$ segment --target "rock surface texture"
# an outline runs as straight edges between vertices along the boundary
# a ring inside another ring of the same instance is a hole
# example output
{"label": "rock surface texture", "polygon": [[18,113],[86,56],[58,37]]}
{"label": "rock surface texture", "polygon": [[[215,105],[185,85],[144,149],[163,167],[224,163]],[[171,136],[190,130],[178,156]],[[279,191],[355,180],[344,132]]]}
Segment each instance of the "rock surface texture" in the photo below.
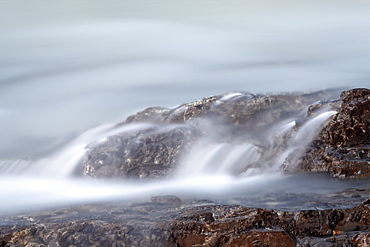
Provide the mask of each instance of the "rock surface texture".
{"label": "rock surface texture", "polygon": [[[366,89],[355,89],[342,92],[340,96],[340,106],[338,112],[311,143],[302,156],[292,160],[299,164],[292,170],[289,169],[293,167],[289,160],[284,164],[285,170],[293,172],[329,172],[333,177],[344,178],[357,178],[370,177],[370,90]],[[329,104],[329,102],[321,103],[321,107]]]}
{"label": "rock surface texture", "polygon": [[0,232],[0,246],[118,246],[182,246],[186,247],[197,246],[332,246],[367,246],[369,240],[370,218],[370,201],[366,200],[358,205],[343,209],[317,209],[292,211],[273,209],[252,208],[235,205],[218,205],[211,202],[193,201],[185,201],[173,196],[163,196],[152,198],[147,202],[138,203],[129,205],[121,204],[88,205],[16,216],[1,219]]}
{"label": "rock surface texture", "polygon": [[173,167],[179,162],[180,156],[192,143],[195,139],[197,132],[195,129],[185,125],[179,126],[166,127],[164,126],[152,126],[144,130],[134,131],[109,137],[107,141],[102,145],[94,147],[88,156],[88,160],[85,163],[85,172],[88,176],[103,178],[144,178],[148,177],[153,178],[159,178],[170,174]]}

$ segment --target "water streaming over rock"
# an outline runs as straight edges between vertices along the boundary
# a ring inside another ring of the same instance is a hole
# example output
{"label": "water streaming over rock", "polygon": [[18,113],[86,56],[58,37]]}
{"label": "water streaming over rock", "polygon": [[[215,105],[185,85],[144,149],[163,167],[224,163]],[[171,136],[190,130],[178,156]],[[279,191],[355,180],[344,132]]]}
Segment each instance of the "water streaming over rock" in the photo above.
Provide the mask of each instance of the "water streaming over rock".
{"label": "water streaming over rock", "polygon": [[[300,157],[299,152],[303,152],[305,149],[316,136],[323,127],[325,122],[332,116],[338,112],[329,110],[327,111],[321,112],[314,117],[310,119],[299,128],[294,135],[288,142],[288,146],[285,151],[284,151],[276,158],[274,167],[277,168],[281,165],[290,153],[296,152],[295,156]],[[286,127],[290,126],[289,123]]]}
{"label": "water streaming over rock", "polygon": [[[167,193],[182,194],[187,194],[191,191],[196,191],[200,194],[215,193],[222,195],[235,191],[241,184],[243,193],[250,193],[256,190],[253,185],[264,183],[266,179],[271,184],[283,186],[287,177],[280,174],[279,167],[289,153],[298,148],[302,150],[324,125],[325,121],[335,113],[334,111],[326,111],[319,114],[313,115],[290,137],[287,148],[267,165],[260,167],[263,152],[269,152],[273,145],[266,144],[264,148],[249,142],[236,144],[226,143],[215,143],[204,139],[196,144],[187,155],[183,157],[174,177],[160,181],[139,181],[112,180],[98,181],[85,178],[77,177],[74,171],[82,169],[82,162],[86,157],[87,146],[94,146],[106,141],[108,136],[153,128],[157,124],[132,124],[120,126],[114,125],[104,125],[85,131],[54,154],[39,160],[5,160],[0,162],[1,194],[3,199],[17,206],[9,208],[9,204],[2,206],[1,210],[5,213],[9,211],[29,209],[57,205],[65,205],[77,203],[119,199],[130,200],[151,195]],[[282,121],[271,127],[275,131],[266,131],[271,134],[267,139],[280,143],[287,133],[296,128],[295,121]],[[163,128],[169,130],[171,126]]]}
{"label": "water streaming over rock", "polygon": [[193,149],[193,150],[185,160],[183,166],[179,172],[182,176],[198,176],[216,174],[234,174],[238,171],[242,170],[250,164],[257,162],[260,155],[260,151],[258,147],[250,143],[236,145],[232,145],[227,143],[222,143],[220,144],[207,144],[199,145]]}
{"label": "water streaming over rock", "polygon": [[106,140],[107,137],[127,131],[144,129],[153,125],[147,124],[140,124],[118,127],[114,124],[105,124],[86,131],[81,134],[65,146],[49,156],[39,160],[20,159],[16,160],[5,160],[0,162],[1,176],[13,175],[36,176],[43,176],[51,178],[67,178],[71,177],[82,161],[85,156],[86,146],[89,144],[93,145]]}
{"label": "water streaming over rock", "polygon": [[[63,3],[31,1],[4,1],[0,10],[0,118],[0,197],[5,203],[0,204],[0,213],[86,202],[131,198],[141,195],[169,193],[178,194],[182,191],[217,193],[224,190],[227,196],[232,191],[254,192],[259,193],[272,187],[290,189],[292,181],[284,183],[289,178],[276,172],[286,156],[298,147],[302,148],[332,112],[311,118],[291,137],[283,154],[272,158],[263,155],[281,145],[280,140],[294,130],[298,123],[294,117],[277,122],[263,133],[263,138],[237,143],[205,141],[194,146],[191,155],[183,159],[175,178],[156,182],[99,181],[76,177],[75,173],[84,157],[86,144],[97,143],[118,132],[149,128],[154,125],[134,125],[117,128],[115,124],[100,125],[104,123],[116,123],[143,108],[158,105],[168,107],[199,99],[208,95],[234,91],[249,91],[255,93],[302,91],[336,87],[367,86],[370,36],[367,28],[370,24],[369,9],[360,1],[351,2],[339,1],[335,5],[330,1],[298,3],[290,0],[283,4],[272,1],[241,1],[232,3],[208,1],[173,2],[169,1],[113,1],[108,4],[95,0]],[[226,95],[218,101],[220,103],[248,96],[239,92]],[[309,187],[296,185],[296,190]],[[321,189],[338,187],[326,185]]]}

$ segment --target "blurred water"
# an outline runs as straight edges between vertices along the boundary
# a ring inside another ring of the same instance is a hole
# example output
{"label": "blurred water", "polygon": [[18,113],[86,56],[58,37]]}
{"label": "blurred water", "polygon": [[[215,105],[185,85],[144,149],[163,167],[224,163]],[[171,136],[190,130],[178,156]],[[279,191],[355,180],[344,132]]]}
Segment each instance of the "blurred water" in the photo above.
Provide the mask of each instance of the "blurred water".
{"label": "blurred water", "polygon": [[335,87],[369,87],[370,35],[370,2],[366,1],[277,1],[212,1],[208,0],[166,1],[117,1],[103,2],[94,0],[64,1],[13,0],[15,1],[1,1],[0,16],[0,160],[19,159],[40,160],[55,152],[84,131],[104,123],[112,123],[124,120],[128,115],[148,106],[172,106],[198,99],[208,95],[240,90],[259,93],[314,90]]}
{"label": "blurred water", "polygon": [[49,2],[30,0],[26,1],[2,1],[0,12],[0,126],[2,136],[0,143],[0,153],[2,157],[36,156],[55,147],[65,140],[65,136],[105,122],[114,122],[124,119],[127,115],[145,107],[157,105],[170,106],[198,99],[207,95],[239,90],[255,92],[266,92],[312,90],[341,86],[368,86],[370,50],[370,4],[366,1],[309,1],[175,1],[112,1],[108,3],[97,1],[77,1]]}

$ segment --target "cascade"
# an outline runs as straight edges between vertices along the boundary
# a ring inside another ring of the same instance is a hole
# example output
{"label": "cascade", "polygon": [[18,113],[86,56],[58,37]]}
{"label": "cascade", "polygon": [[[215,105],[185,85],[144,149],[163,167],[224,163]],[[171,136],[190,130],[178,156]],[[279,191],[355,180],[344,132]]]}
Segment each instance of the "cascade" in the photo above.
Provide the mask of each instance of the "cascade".
{"label": "cascade", "polygon": [[[291,119],[279,121],[273,126],[263,132],[265,143],[254,144],[247,142],[241,144],[217,143],[210,141],[203,141],[196,145],[186,157],[178,172],[182,177],[191,176],[207,176],[213,174],[235,175],[240,174],[244,177],[266,172],[278,172],[279,168],[290,153],[299,150],[304,150],[307,145],[313,140],[328,119],[336,113],[336,111],[328,110],[324,110],[307,118],[301,126],[297,126],[296,122],[302,121],[298,115],[294,120]],[[277,146],[281,145],[285,141],[288,146],[274,157],[269,159],[266,165],[266,159],[267,153],[273,153]],[[290,136],[286,136],[291,132]],[[258,145],[264,144],[262,147]]]}
{"label": "cascade", "polygon": [[[179,167],[178,172],[183,177],[191,176],[226,175],[233,175],[241,173],[246,176],[267,170],[254,165],[263,162],[263,152],[270,152],[273,147],[280,144],[287,133],[296,127],[296,122],[300,119],[296,118],[295,120],[290,119],[278,122],[265,132],[269,134],[263,139],[267,142],[264,148],[249,142],[238,144],[208,142],[205,140],[201,141],[193,147],[191,152],[184,158],[181,166]],[[48,157],[37,160],[26,159],[12,160],[5,160],[0,162],[0,171],[2,176],[11,175],[26,175],[38,176],[43,175],[47,177],[60,178],[67,178],[73,175],[74,171],[81,163],[85,155],[86,147],[89,143],[96,146],[100,142],[105,141],[109,136],[130,131],[147,129],[156,126],[153,124],[137,124],[125,125],[118,127],[111,124],[105,124],[86,131],[72,141],[61,150]],[[328,110],[312,116],[301,126],[294,133],[288,141],[288,147],[284,150],[271,162],[272,166],[267,171],[277,171],[279,167],[290,153],[296,150],[303,150],[316,135],[325,122],[337,112]]]}
{"label": "cascade", "polygon": [[[238,143],[218,142],[204,139],[196,143],[183,159],[176,172],[176,176],[171,178],[153,181],[111,180],[99,180],[77,177],[74,174],[75,169],[80,166],[86,150],[87,145],[98,145],[110,136],[126,132],[153,129],[157,131],[164,131],[173,127],[172,125],[165,127],[150,123],[125,125],[119,126],[110,124],[102,125],[84,132],[59,151],[49,156],[37,160],[25,159],[0,161],[0,196],[9,203],[0,206],[0,214],[14,213],[27,210],[83,203],[100,202],[114,200],[136,200],[153,195],[170,194],[187,197],[196,195],[227,203],[233,203],[234,198],[240,195],[253,195],[257,194],[261,197],[267,193],[274,193],[281,191],[294,193],[307,190],[307,186],[311,178],[300,177],[301,186],[290,186],[296,182],[296,178],[281,174],[278,168],[289,154],[297,149],[303,149],[336,111],[327,110],[314,115],[308,116],[304,124],[297,126],[297,122],[301,121],[302,116],[291,117],[277,122],[264,131],[263,136],[259,142],[249,140]],[[266,163],[265,153],[271,152],[289,135],[286,148],[270,162]],[[320,186],[324,182],[318,181],[316,185],[319,189],[315,192],[329,192],[348,185],[342,184],[325,182],[324,191]],[[238,201],[238,203],[252,203],[248,201]]]}
{"label": "cascade", "polygon": [[288,142],[288,146],[285,151],[282,152],[276,159],[274,163],[274,169],[278,169],[282,164],[289,154],[293,152],[300,152],[304,151],[305,147],[315,138],[318,133],[323,127],[325,122],[337,112],[331,110],[327,110],[319,113],[315,115],[301,126],[295,133],[292,138]]}

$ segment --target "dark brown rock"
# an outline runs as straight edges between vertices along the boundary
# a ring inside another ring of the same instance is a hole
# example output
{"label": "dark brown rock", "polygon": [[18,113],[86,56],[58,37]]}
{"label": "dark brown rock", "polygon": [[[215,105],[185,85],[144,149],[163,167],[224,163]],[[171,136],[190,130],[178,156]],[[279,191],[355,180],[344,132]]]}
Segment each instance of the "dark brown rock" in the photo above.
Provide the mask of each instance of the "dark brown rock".
{"label": "dark brown rock", "polygon": [[172,169],[179,162],[181,154],[186,152],[187,148],[193,143],[197,135],[197,131],[193,128],[189,126],[172,126],[168,127],[162,126],[153,126],[144,130],[132,131],[127,133],[115,135],[107,138],[105,142],[92,147],[85,163],[85,174],[92,177],[109,178],[155,178],[164,177],[171,173]]}
{"label": "dark brown rock", "polygon": [[[369,118],[370,114],[370,90],[366,89],[352,89],[341,93],[340,100],[340,107],[337,114],[331,120],[323,129],[318,136],[299,157],[289,156],[282,168],[286,171],[291,172],[329,172],[333,177],[344,178],[361,178],[370,176],[370,122]],[[310,111],[314,111],[318,108],[328,106],[330,103],[332,107],[335,102],[325,102],[318,106],[313,107]],[[295,161],[298,165],[292,166]],[[293,166],[294,170],[290,170]]]}
{"label": "dark brown rock", "polygon": [[324,135],[325,141],[330,143],[333,146],[349,146],[366,145],[370,144],[370,90],[366,89],[354,89],[352,90],[341,92],[341,107],[339,112],[327,126],[325,129],[326,135]]}
{"label": "dark brown rock", "polygon": [[77,222],[50,224],[43,225],[39,224],[35,224],[31,227],[24,228],[24,230],[7,234],[8,237],[5,246],[84,246],[88,247],[93,246],[165,246],[166,240],[163,233],[164,237],[156,233],[157,231],[165,231],[159,225],[148,227],[143,227],[139,229],[125,224],[126,223],[109,223],[102,221],[77,221]]}
{"label": "dark brown rock", "polygon": [[[110,177],[131,178],[159,178],[171,175],[173,168],[177,166],[182,156],[187,153],[189,147],[202,138],[206,137],[217,142],[239,143],[250,142],[264,149],[264,160],[254,166],[266,165],[281,149],[270,151],[267,143],[270,143],[269,129],[278,121],[290,118],[298,113],[308,105],[322,98],[332,98],[336,93],[335,89],[313,93],[299,94],[259,95],[242,92],[208,97],[198,101],[181,105],[171,109],[156,107],[149,108],[129,117],[121,125],[149,123],[153,126],[144,129],[131,131],[109,137],[105,142],[88,146],[89,152],[84,164],[85,175],[102,178]],[[282,143],[277,143],[277,147],[283,147]]]}
{"label": "dark brown rock", "polygon": [[354,236],[352,240],[355,246],[359,247],[363,247],[370,246],[370,233],[368,232],[366,233],[359,233]]}
{"label": "dark brown rock", "polygon": [[[370,216],[370,212],[367,201],[358,207],[347,209],[309,210],[304,211],[288,212],[275,210],[255,209],[245,208],[237,206],[215,206],[212,210],[215,220],[211,222],[204,222],[197,219],[199,218],[188,216],[194,214],[194,207],[188,212],[184,212],[182,217],[178,219],[172,226],[173,237],[176,244],[183,246],[201,245],[208,242],[208,246],[237,246],[240,240],[245,241],[243,246],[254,246],[253,244],[261,244],[256,246],[295,246],[295,244],[311,242],[306,237],[316,237],[316,243],[320,239],[330,238],[334,245],[329,244],[326,246],[339,246],[336,244],[342,242],[333,240],[334,234],[343,233],[352,233],[358,231],[369,231],[368,221]],[[344,239],[343,242],[347,241],[353,243],[352,239]],[[199,211],[204,211],[204,208],[200,208]]]}
{"label": "dark brown rock", "polygon": [[[277,209],[250,208],[236,205],[218,205],[210,204],[196,205],[182,201],[175,197],[166,196],[161,199],[157,198],[153,199],[149,202],[129,205],[121,204],[88,205],[21,215],[8,218],[0,218],[0,243],[4,246],[195,246],[322,246],[366,246],[369,240],[370,220],[369,200],[355,207],[320,210],[307,210],[285,211]],[[177,203],[173,204],[174,199]]]}
{"label": "dark brown rock", "polygon": [[231,238],[227,244],[227,246],[245,246],[252,247],[259,246],[282,247],[291,247],[295,246],[295,242],[293,240],[285,231],[281,230],[251,230],[250,232],[236,236]]}

